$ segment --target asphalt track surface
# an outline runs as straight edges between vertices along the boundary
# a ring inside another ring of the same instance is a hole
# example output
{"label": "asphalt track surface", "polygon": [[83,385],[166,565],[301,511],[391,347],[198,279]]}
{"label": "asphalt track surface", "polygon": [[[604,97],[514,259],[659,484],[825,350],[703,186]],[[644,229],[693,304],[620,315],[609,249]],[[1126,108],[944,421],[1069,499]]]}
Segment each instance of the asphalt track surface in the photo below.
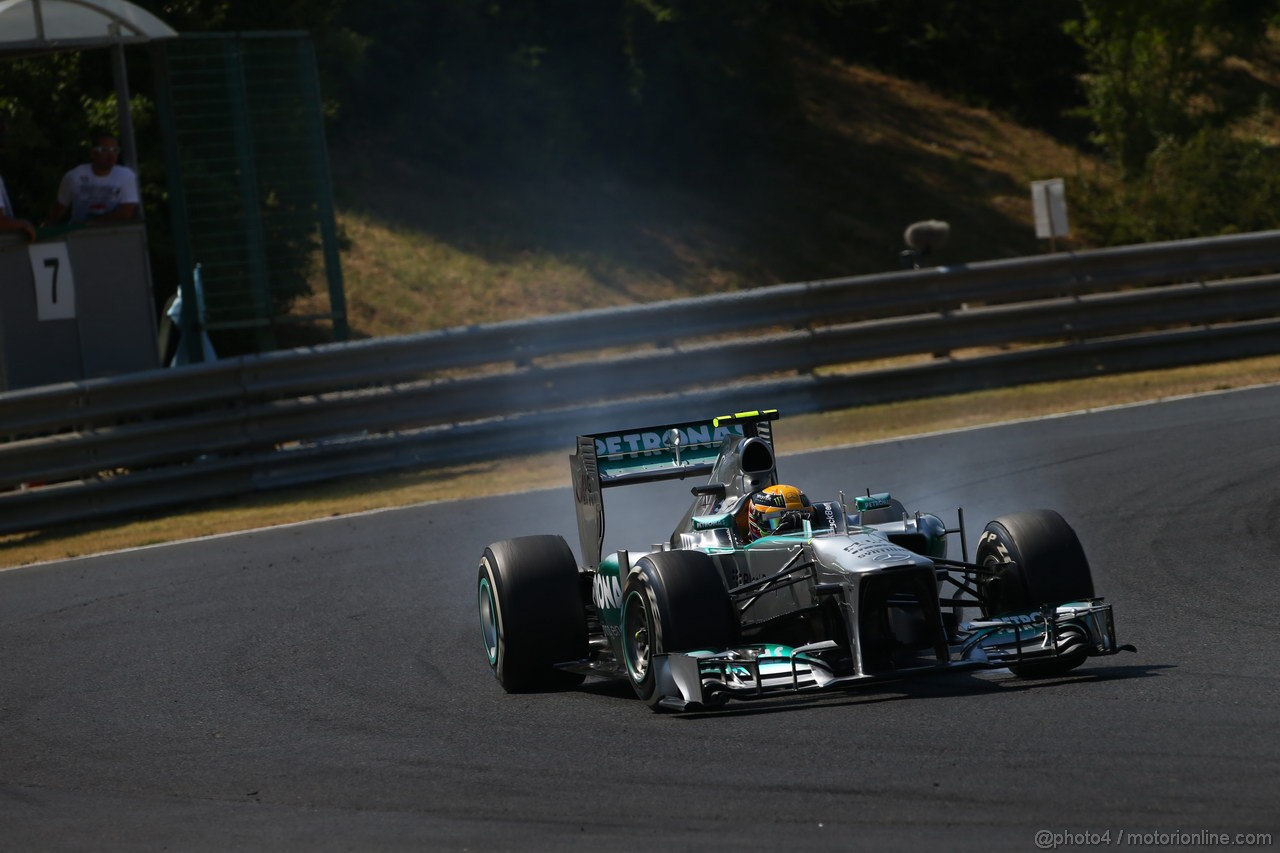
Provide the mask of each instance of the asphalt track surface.
{"label": "asphalt track surface", "polygon": [[[880,489],[952,523],[962,504],[971,544],[987,519],[1005,511],[1055,507],[1075,526],[1092,561],[1096,587],[1115,606],[1121,639],[1140,651],[1090,662],[1065,678],[1027,682],[1000,671],[896,684],[821,699],[745,703],[703,715],[654,715],[621,685],[599,682],[563,694],[505,695],[490,674],[480,645],[474,590],[477,556],[493,538],[558,531],[577,549],[570,494],[564,489],[424,506],[0,572],[0,846],[7,850],[524,850],[1037,849],[1037,832],[1059,833],[1060,849],[1093,845],[1131,848],[1206,833],[1280,833],[1280,628],[1280,386],[781,458],[781,475],[817,498]],[[610,543],[635,548],[664,538],[686,504],[688,483],[609,492]],[[785,454],[785,417],[776,429]]]}

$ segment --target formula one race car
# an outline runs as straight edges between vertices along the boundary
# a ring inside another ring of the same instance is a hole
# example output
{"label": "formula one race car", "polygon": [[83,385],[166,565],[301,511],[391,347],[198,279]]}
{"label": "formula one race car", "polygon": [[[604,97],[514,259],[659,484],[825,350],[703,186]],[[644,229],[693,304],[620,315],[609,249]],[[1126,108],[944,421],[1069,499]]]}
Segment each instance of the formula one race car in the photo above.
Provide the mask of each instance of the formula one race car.
{"label": "formula one race car", "polygon": [[[794,487],[778,485],[770,410],[613,433],[580,436],[570,461],[584,565],[580,566],[560,536],[533,536],[496,542],[483,551],[478,574],[479,615],[488,661],[500,684],[509,692],[574,686],[588,676],[623,677],[653,709],[694,710],[763,697],[846,689],[877,681],[972,668],[1008,667],[1016,676],[1041,677],[1062,674],[1092,657],[1132,649],[1117,644],[1111,606],[1095,596],[1090,569],[1077,535],[1056,511],[1038,510],[1005,515],[985,525],[973,562],[947,559],[948,537],[958,533],[966,553],[961,510],[958,528],[948,528],[937,515],[908,512],[886,492],[812,503]],[[643,555],[621,551],[604,556],[604,488],[695,476],[706,481],[692,487],[693,503],[667,540]]]}

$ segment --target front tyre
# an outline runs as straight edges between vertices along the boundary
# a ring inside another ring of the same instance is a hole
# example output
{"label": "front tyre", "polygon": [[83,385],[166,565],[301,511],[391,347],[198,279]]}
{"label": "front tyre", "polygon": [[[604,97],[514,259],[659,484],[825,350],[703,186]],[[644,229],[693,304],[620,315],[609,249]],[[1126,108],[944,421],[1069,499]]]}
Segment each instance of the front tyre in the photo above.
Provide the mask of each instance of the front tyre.
{"label": "front tyre", "polygon": [[498,542],[486,548],[480,562],[477,579],[478,608],[485,651],[494,676],[508,693],[572,687],[583,682],[584,675],[557,670],[553,664],[584,659],[588,654],[587,627],[577,564],[571,551],[561,536],[527,536]]}
{"label": "front tyre", "polygon": [[[1036,510],[1003,515],[987,524],[977,545],[976,562],[994,571],[994,576],[980,582],[983,617],[989,617],[1029,611],[1042,606],[1094,598],[1094,587],[1089,564],[1076,534],[1060,514],[1051,510]],[[1078,651],[1069,651],[1051,660],[1010,666],[1015,675],[1023,677],[1045,677],[1062,674],[1080,665],[1088,655],[1082,645]]]}
{"label": "front tyre", "polygon": [[731,645],[735,634],[735,619],[726,588],[718,570],[708,555],[690,551],[670,551],[651,554],[641,559],[628,575],[623,587],[621,619],[623,657],[628,677],[637,696],[656,711],[663,696],[658,686],[654,666],[656,655],[704,649],[719,651]]}

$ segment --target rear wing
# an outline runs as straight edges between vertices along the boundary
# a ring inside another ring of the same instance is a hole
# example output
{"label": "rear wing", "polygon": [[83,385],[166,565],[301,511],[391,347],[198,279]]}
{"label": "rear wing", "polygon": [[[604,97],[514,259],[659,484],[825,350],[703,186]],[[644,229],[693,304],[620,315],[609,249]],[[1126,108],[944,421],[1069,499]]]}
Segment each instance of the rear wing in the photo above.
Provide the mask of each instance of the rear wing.
{"label": "rear wing", "polygon": [[576,451],[569,459],[584,563],[591,568],[598,566],[602,554],[605,528],[602,489],[610,487],[710,475],[726,438],[760,437],[772,446],[771,422],[779,417],[776,409],[736,413],[703,420],[578,436]]}

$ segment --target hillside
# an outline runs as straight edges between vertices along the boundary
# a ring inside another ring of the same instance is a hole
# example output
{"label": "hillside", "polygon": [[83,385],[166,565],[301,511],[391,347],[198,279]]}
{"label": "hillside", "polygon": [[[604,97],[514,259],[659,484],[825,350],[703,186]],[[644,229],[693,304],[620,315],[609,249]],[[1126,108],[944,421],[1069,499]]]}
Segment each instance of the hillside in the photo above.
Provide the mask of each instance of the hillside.
{"label": "hillside", "polygon": [[806,53],[795,60],[805,120],[774,132],[785,143],[733,159],[740,164],[691,180],[638,181],[598,172],[551,177],[510,175],[475,178],[433,170],[399,155],[394,141],[371,140],[333,154],[341,227],[350,243],[343,256],[350,322],[355,336],[379,336],[764,285],[897,269],[904,227],[919,219],[938,218],[951,222],[953,237],[934,262],[959,263],[1044,251],[1034,238],[1028,183],[1046,177],[1068,178],[1093,167],[1079,152],[993,113],[956,104],[922,86]]}

